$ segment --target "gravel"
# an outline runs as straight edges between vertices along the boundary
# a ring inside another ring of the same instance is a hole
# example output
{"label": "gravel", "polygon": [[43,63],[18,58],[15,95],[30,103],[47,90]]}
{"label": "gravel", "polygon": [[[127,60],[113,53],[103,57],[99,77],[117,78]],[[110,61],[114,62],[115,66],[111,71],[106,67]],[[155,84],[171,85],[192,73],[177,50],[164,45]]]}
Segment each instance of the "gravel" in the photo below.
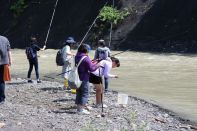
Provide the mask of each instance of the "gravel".
{"label": "gravel", "polygon": [[[163,109],[156,105],[150,104],[143,100],[138,99],[134,97],[129,96],[128,100],[128,104],[126,106],[117,104],[117,99],[118,93],[111,91],[104,95],[104,102],[108,107],[104,109],[103,114],[101,108],[93,108],[90,115],[84,115],[76,113],[76,106],[74,103],[75,98],[75,94],[72,94],[70,91],[63,89],[63,84],[58,82],[42,81],[43,82],[38,84],[35,82],[30,84],[24,79],[17,78],[12,80],[11,82],[6,84],[6,101],[0,104],[0,130],[3,131],[45,131],[68,131],[66,130],[74,131],[78,131],[82,130],[87,131],[101,130],[106,131],[134,131],[132,130],[141,131],[180,131],[191,130],[192,126],[188,124],[187,120],[183,120],[178,117],[172,112]],[[91,87],[90,97],[88,102],[89,106],[93,106],[95,102],[95,93]],[[105,117],[100,117],[102,113]]]}

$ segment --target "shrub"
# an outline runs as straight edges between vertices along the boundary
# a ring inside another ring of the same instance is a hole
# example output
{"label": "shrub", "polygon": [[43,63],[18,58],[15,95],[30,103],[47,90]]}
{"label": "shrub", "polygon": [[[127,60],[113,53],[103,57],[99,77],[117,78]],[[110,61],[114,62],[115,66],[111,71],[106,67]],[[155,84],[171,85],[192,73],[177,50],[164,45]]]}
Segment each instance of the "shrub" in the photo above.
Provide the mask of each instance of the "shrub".
{"label": "shrub", "polygon": [[108,22],[116,25],[117,24],[127,16],[130,14],[127,9],[121,10],[123,11],[117,10],[117,9],[110,6],[104,6],[101,10],[99,15],[98,17],[100,20]]}
{"label": "shrub", "polygon": [[25,0],[17,0],[12,6],[11,4],[10,10],[13,11],[15,17],[18,17],[24,10],[27,6],[25,3]]}

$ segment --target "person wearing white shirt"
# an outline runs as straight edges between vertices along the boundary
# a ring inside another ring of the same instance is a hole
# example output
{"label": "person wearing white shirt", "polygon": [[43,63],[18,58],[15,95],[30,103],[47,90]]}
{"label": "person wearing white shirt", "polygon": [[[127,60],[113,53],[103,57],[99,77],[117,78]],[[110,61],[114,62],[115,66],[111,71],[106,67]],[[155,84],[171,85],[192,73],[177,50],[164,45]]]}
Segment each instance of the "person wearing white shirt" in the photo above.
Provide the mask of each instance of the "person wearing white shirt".
{"label": "person wearing white shirt", "polygon": [[64,88],[67,88],[68,90],[68,78],[69,72],[71,69],[72,60],[74,55],[74,54],[71,53],[71,47],[76,43],[73,37],[68,37],[65,43],[64,42],[64,47],[62,49],[62,56],[64,63],[63,67],[62,68],[62,76],[64,79]]}

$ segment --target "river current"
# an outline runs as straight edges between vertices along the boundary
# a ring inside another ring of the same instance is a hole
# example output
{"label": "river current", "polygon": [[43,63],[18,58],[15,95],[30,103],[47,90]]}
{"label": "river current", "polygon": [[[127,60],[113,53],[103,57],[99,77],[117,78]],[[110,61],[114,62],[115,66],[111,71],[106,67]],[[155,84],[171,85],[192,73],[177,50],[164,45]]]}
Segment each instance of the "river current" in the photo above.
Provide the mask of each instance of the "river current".
{"label": "river current", "polygon": [[120,68],[114,69],[112,73],[116,73],[119,75],[119,79],[111,80],[111,87],[113,90],[117,90],[128,94],[134,96],[144,99],[155,104],[157,104],[176,113],[182,117],[189,119],[193,121],[197,122],[197,55],[167,54],[156,54],[148,53],[130,52],[121,54],[116,56],[121,59],[121,64]]}

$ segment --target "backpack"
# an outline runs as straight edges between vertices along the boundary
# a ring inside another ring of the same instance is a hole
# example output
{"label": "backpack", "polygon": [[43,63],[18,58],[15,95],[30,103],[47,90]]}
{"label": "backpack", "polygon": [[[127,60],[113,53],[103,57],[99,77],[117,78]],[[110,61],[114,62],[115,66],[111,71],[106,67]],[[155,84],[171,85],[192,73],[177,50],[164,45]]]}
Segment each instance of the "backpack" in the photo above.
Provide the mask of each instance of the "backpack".
{"label": "backpack", "polygon": [[82,83],[80,79],[79,80],[78,68],[81,63],[87,56],[83,56],[76,67],[75,65],[71,70],[69,75],[68,76],[68,84],[71,89],[77,89],[81,86],[81,82]]}
{"label": "backpack", "polygon": [[64,65],[64,61],[62,55],[62,49],[61,49],[57,52],[56,57],[56,64],[59,66],[63,66]]}
{"label": "backpack", "polygon": [[26,52],[27,59],[32,59],[36,57],[36,54],[33,52],[33,48],[31,47],[26,47],[25,54]]}
{"label": "backpack", "polygon": [[96,58],[102,60],[107,58],[108,56],[109,58],[109,50],[106,48],[98,48],[96,51]]}

